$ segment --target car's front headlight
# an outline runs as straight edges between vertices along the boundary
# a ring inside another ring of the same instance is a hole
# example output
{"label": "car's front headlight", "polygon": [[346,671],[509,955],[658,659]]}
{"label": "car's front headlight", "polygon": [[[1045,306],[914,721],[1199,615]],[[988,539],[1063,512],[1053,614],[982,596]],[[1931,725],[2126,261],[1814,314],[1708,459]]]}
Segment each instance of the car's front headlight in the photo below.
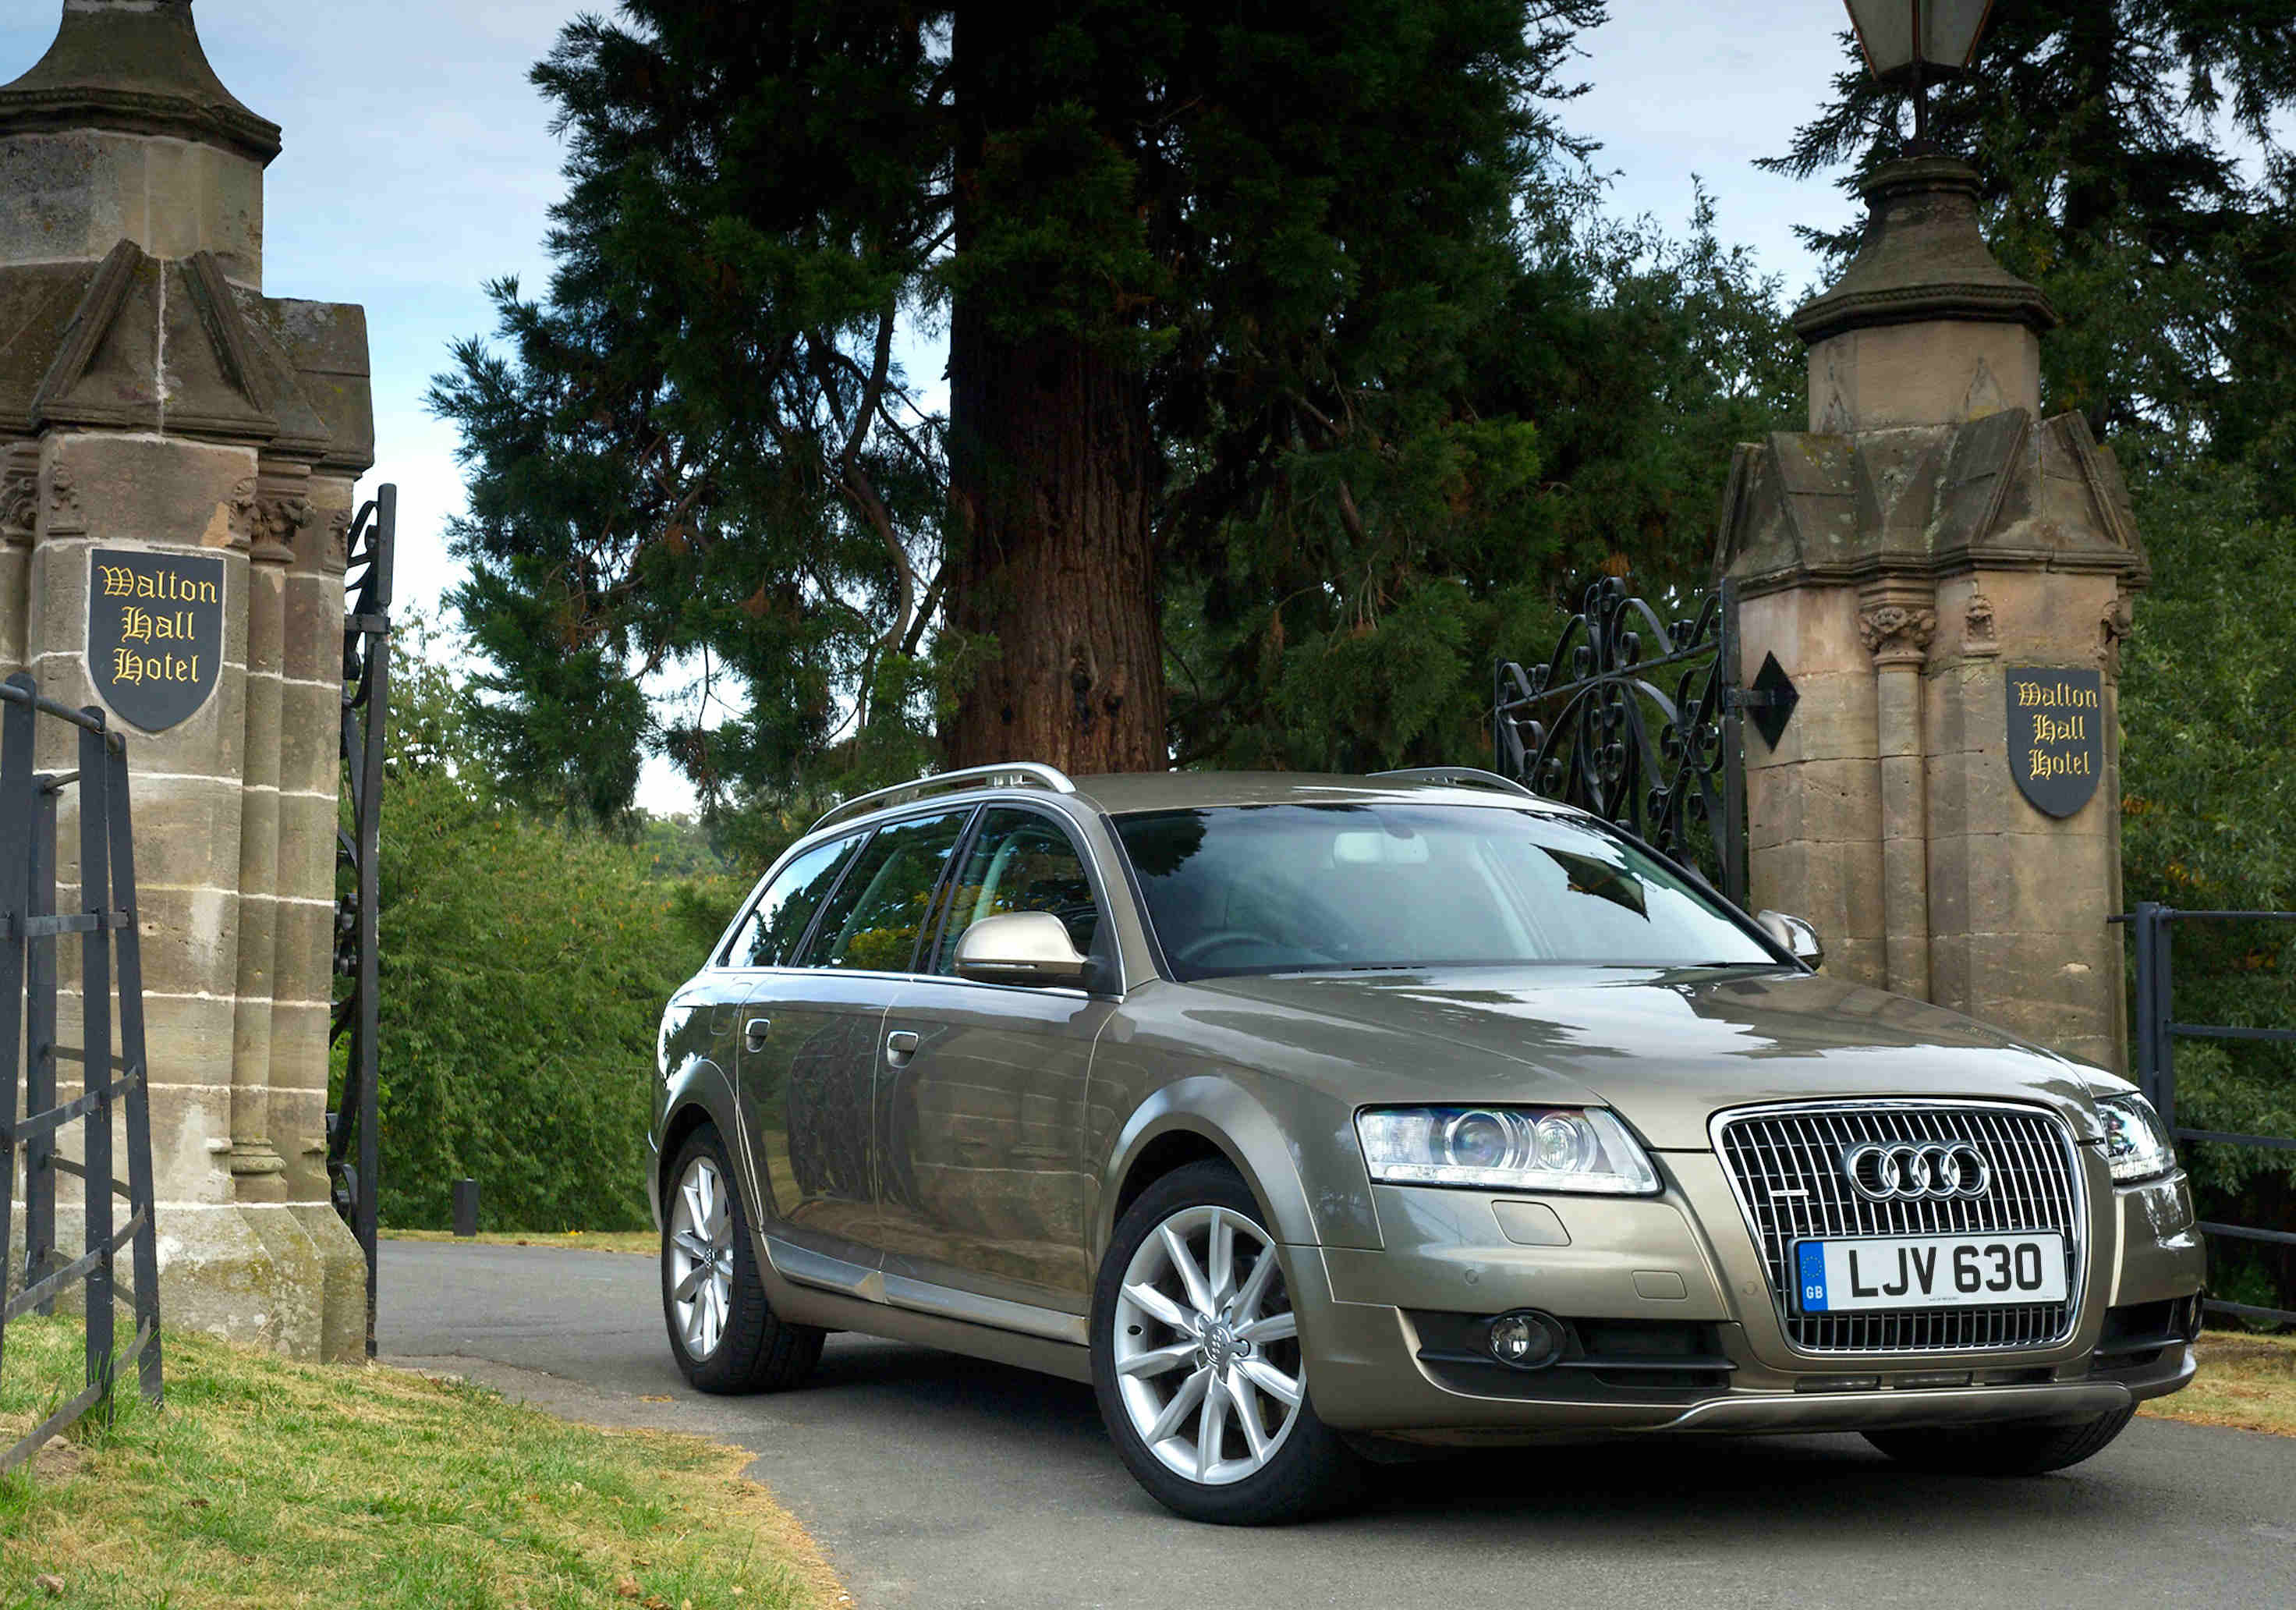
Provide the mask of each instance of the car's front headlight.
{"label": "car's front headlight", "polygon": [[2141,1095],[2130,1094],[2101,1097],[2098,1104],[2105,1131],[2105,1154],[2115,1183],[2128,1183],[2150,1179],[2167,1172],[2177,1164],[2173,1142],[2163,1121],[2148,1100]]}
{"label": "car's front headlight", "polygon": [[1631,1195],[1654,1194],[1661,1188],[1657,1171],[1644,1151],[1611,1112],[1600,1108],[1445,1107],[1369,1109],[1357,1114],[1357,1129],[1373,1179],[1384,1183],[1472,1187],[1493,1189]]}

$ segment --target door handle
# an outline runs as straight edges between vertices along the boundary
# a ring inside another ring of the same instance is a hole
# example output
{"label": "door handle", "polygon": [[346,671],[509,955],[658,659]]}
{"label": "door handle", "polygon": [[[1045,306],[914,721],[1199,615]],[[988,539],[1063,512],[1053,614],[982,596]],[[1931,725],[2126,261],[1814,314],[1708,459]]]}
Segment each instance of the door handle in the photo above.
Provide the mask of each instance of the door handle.
{"label": "door handle", "polygon": [[753,1054],[761,1053],[765,1050],[771,1026],[769,1018],[762,1017],[751,1017],[746,1022],[743,1041],[744,1050]]}
{"label": "door handle", "polygon": [[897,1029],[887,1035],[885,1045],[888,1061],[895,1066],[904,1065],[919,1047],[920,1040],[917,1032]]}

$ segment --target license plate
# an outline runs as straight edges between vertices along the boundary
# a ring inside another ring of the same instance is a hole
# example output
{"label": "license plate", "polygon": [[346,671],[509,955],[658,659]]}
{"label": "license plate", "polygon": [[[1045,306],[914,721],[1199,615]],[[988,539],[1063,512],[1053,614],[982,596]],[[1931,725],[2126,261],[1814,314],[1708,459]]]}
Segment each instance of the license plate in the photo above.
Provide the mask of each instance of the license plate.
{"label": "license plate", "polygon": [[2055,1232],[2010,1232],[1987,1235],[1800,1241],[1796,1244],[1797,1294],[1800,1312],[1814,1313],[2056,1302],[2069,1297],[2064,1239]]}

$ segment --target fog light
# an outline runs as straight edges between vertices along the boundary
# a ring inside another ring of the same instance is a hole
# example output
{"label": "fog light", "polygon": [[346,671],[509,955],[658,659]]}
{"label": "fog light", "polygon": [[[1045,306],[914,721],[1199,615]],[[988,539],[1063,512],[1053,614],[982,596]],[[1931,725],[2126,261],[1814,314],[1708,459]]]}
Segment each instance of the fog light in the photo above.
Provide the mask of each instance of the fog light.
{"label": "fog light", "polygon": [[1489,1323],[1487,1334],[1487,1348],[1496,1360],[1515,1368],[1536,1369],[1550,1364],[1562,1351],[1562,1339],[1559,1324],[1544,1315],[1532,1312],[1519,1312],[1499,1316]]}

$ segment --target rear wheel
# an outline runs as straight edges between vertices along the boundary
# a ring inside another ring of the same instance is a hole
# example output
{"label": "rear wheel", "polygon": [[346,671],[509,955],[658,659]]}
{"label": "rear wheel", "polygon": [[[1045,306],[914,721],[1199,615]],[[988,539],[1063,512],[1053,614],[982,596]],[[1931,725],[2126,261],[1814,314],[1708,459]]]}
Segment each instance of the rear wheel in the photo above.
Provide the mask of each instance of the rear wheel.
{"label": "rear wheel", "polygon": [[1203,1162],[1177,1171],[1149,1187],[1122,1219],[1096,1283],[1091,1359],[1099,1408],[1122,1459],[1151,1494],[1184,1517],[1247,1525],[1294,1520],[1333,1507],[1360,1490],[1361,1462],[1316,1416],[1308,1392],[1297,1321],[1273,1238],[1259,1222],[1259,1208],[1242,1178],[1226,1163]]}
{"label": "rear wheel", "polygon": [[1959,1427],[1878,1431],[1866,1433],[1869,1442],[1893,1459],[1923,1470],[1939,1474],[2001,1476],[2035,1475],[2067,1467],[2094,1456],[2117,1437],[2134,1416],[2133,1405],[2084,1422],[2021,1422]]}
{"label": "rear wheel", "polygon": [[757,1269],[749,1224],[721,1138],[706,1123],[687,1138],[672,1164],[672,1190],[664,1203],[660,1266],[665,1320],[674,1358],[689,1383],[701,1391],[722,1393],[785,1390],[800,1384],[819,1358],[826,1332],[813,1327],[791,1324],[773,1313]]}

